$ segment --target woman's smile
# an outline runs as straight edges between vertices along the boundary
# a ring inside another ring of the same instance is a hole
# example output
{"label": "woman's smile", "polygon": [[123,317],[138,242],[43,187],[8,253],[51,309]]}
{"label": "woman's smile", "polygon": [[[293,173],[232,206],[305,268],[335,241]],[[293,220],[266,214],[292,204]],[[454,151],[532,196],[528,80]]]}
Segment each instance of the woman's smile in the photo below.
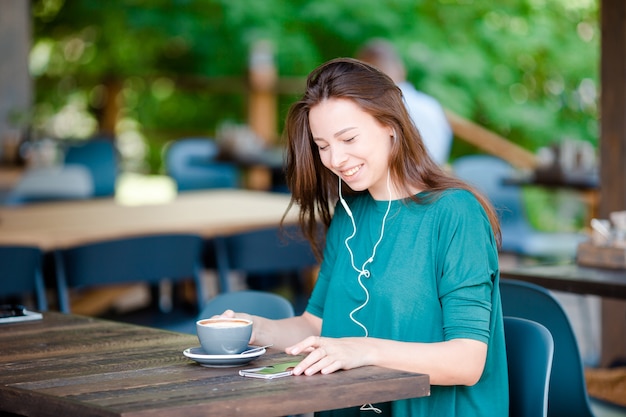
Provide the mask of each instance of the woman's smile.
{"label": "woman's smile", "polygon": [[363,165],[358,165],[353,168],[346,170],[341,171],[342,175],[344,178],[344,179],[348,180],[358,172],[359,172],[362,166]]}

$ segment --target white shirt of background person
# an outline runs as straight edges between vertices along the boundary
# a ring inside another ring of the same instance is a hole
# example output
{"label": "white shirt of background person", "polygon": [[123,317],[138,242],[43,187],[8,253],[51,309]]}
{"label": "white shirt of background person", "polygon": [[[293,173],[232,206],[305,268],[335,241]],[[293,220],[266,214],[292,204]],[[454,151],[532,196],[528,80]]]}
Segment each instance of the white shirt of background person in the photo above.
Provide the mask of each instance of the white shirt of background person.
{"label": "white shirt of background person", "polygon": [[453,137],[453,132],[448,122],[442,107],[436,99],[424,93],[417,90],[412,84],[407,81],[402,81],[397,84],[402,91],[408,112],[421,135],[426,148],[433,159],[437,164],[442,165],[446,164],[449,158]]}

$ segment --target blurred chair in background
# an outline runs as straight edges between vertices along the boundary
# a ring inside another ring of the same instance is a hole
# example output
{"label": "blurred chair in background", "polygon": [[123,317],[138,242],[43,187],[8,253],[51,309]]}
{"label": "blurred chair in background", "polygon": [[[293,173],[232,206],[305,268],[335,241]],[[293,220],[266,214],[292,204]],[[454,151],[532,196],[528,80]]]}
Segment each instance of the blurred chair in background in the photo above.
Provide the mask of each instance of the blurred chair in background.
{"label": "blurred chair in background", "polygon": [[542,325],[536,322],[516,317],[510,317],[504,316],[504,323],[509,381],[509,417],[547,417],[549,385],[554,353],[554,343],[550,332]]}
{"label": "blurred chair in background", "polygon": [[46,311],[48,307],[42,271],[43,256],[41,251],[38,247],[20,246],[12,246],[0,245],[0,303],[16,301],[23,304],[29,304],[24,302],[25,298],[35,295],[37,309],[41,311]]}
{"label": "blurred chair in background", "polygon": [[546,327],[552,335],[554,343],[554,354],[548,399],[548,417],[593,417],[584,376],[583,367],[578,345],[568,317],[558,301],[544,288],[534,284],[508,279],[501,279],[500,284],[503,312],[504,316],[518,317],[537,322]]}
{"label": "blurred chair in background", "polygon": [[12,205],[61,200],[66,200],[87,199],[93,197],[94,193],[94,186],[91,174],[88,169],[80,165],[64,165],[60,166],[32,168],[26,170],[16,185],[8,194],[3,204]]}
{"label": "blurred chair in background", "polygon": [[182,332],[192,334],[196,334],[196,328],[195,321],[221,314],[228,309],[238,312],[246,313],[271,319],[280,319],[292,317],[295,315],[293,306],[288,299],[278,294],[266,291],[250,290],[240,290],[231,292],[218,294],[207,302],[194,321],[189,321],[183,326],[179,326],[176,330]]}
{"label": "blurred chair in background", "polygon": [[452,164],[453,171],[456,176],[474,186],[488,198],[496,208],[501,223],[502,239],[501,251],[524,257],[550,259],[563,259],[574,260],[578,244],[588,239],[584,233],[557,232],[546,232],[535,229],[530,223],[525,211],[522,196],[522,191],[519,186],[505,184],[504,180],[513,176],[515,172],[514,168],[504,160],[490,155],[468,155],[456,159]]}
{"label": "blurred chair in background", "polygon": [[93,183],[93,197],[109,197],[115,195],[117,175],[118,175],[118,155],[113,141],[108,139],[100,138],[95,138],[80,142],[72,142],[65,148],[64,165],[81,165],[88,169],[92,177]]}
{"label": "blurred chair in background", "polygon": [[198,316],[198,320],[221,314],[226,310],[230,309],[236,312],[241,312],[272,319],[280,319],[294,317],[294,307],[286,298],[278,294],[264,291],[252,290],[242,290],[217,295],[208,301],[203,309]]}
{"label": "blurred chair in background", "polygon": [[[286,277],[297,298],[305,295],[305,274],[318,264],[308,242],[301,235],[298,226],[292,225],[286,225],[282,229],[278,226],[216,238],[214,242],[215,248],[215,264],[217,268],[220,288],[221,292],[230,292],[229,277],[230,272],[242,272],[248,277],[255,276],[265,281],[255,289],[261,289],[265,290],[277,284]],[[300,300],[295,304],[300,304],[304,300]]]}
{"label": "blurred chair in background", "polygon": [[220,151],[215,141],[207,138],[186,138],[171,142],[164,148],[164,157],[166,172],[175,182],[179,191],[184,191],[215,188],[237,188],[239,184],[239,173],[237,167],[233,164],[216,160]]}
{"label": "blurred chair in background", "polygon": [[197,297],[197,312],[201,308],[206,299],[204,287],[201,281],[201,258],[203,239],[199,236],[192,234],[159,234],[116,239],[78,246],[57,251],[55,257],[60,310],[66,313],[70,312],[70,288],[75,289],[124,283],[145,283],[155,286],[165,280],[175,282],[190,278],[195,282]]}

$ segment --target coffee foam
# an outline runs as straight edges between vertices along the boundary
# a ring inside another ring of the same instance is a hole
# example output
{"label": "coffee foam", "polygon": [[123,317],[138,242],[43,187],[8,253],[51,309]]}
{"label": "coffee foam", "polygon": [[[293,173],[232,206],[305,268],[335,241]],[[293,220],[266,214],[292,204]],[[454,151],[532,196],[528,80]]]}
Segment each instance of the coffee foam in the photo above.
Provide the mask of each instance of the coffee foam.
{"label": "coffee foam", "polygon": [[205,326],[217,328],[228,328],[245,326],[249,325],[249,322],[242,320],[222,320],[219,319],[215,320],[206,320],[200,321],[200,324]]}

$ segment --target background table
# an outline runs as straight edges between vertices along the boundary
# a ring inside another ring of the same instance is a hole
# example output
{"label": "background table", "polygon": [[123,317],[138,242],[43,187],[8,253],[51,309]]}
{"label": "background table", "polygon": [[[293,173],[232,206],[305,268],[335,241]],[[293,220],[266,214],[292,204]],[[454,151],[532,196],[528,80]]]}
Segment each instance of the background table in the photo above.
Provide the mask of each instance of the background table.
{"label": "background table", "polygon": [[529,175],[525,174],[503,179],[504,185],[521,186],[535,186],[555,190],[557,189],[577,191],[581,196],[588,209],[586,224],[589,224],[590,220],[599,216],[599,206],[600,184],[598,173],[587,173],[589,174],[569,175],[564,174],[555,176],[531,174]]}
{"label": "background table", "polygon": [[[48,251],[96,241],[144,234],[178,232],[185,233],[197,233],[207,238],[279,224],[291,200],[288,194],[235,189],[180,193],[175,200],[167,203],[135,206],[122,206],[112,198],[31,204],[27,206],[8,207],[0,208],[0,244],[11,244],[34,245]],[[296,221],[297,209],[289,211],[287,221]]]}
{"label": "background table", "polygon": [[[129,206],[119,204],[114,198],[50,202],[0,208],[0,244],[37,246],[48,253],[78,245],[105,240],[162,233],[194,233],[209,239],[215,237],[267,227],[278,226],[286,211],[290,201],[290,194],[276,193],[238,189],[216,190],[179,193],[174,200],[164,203]],[[113,302],[133,290],[126,286],[107,286],[84,295],[76,311],[90,315],[106,310]],[[293,208],[284,219],[288,223],[296,223],[297,209]]]}
{"label": "background table", "polygon": [[586,294],[626,300],[626,271],[601,268],[583,267],[573,263],[567,264],[535,265],[504,268],[501,272],[501,278],[516,279],[534,283],[549,289],[580,294]]}
{"label": "background table", "polygon": [[522,266],[501,269],[501,278],[515,279],[534,283],[548,289],[584,295],[594,295],[603,297],[602,304],[601,366],[610,366],[616,361],[623,361],[626,357],[626,327],[625,323],[626,313],[626,270],[588,267],[583,267],[571,262],[571,264],[540,265]]}
{"label": "background table", "polygon": [[[239,368],[205,368],[182,356],[183,349],[199,345],[195,336],[59,313],[44,313],[43,321],[0,325],[0,410],[31,416],[162,416],[183,415],[187,417],[204,416],[275,416],[297,414],[430,395],[429,376],[370,366],[326,375],[288,377],[274,380],[245,378],[238,375]],[[243,367],[247,368],[290,361],[294,358],[274,349]]]}

